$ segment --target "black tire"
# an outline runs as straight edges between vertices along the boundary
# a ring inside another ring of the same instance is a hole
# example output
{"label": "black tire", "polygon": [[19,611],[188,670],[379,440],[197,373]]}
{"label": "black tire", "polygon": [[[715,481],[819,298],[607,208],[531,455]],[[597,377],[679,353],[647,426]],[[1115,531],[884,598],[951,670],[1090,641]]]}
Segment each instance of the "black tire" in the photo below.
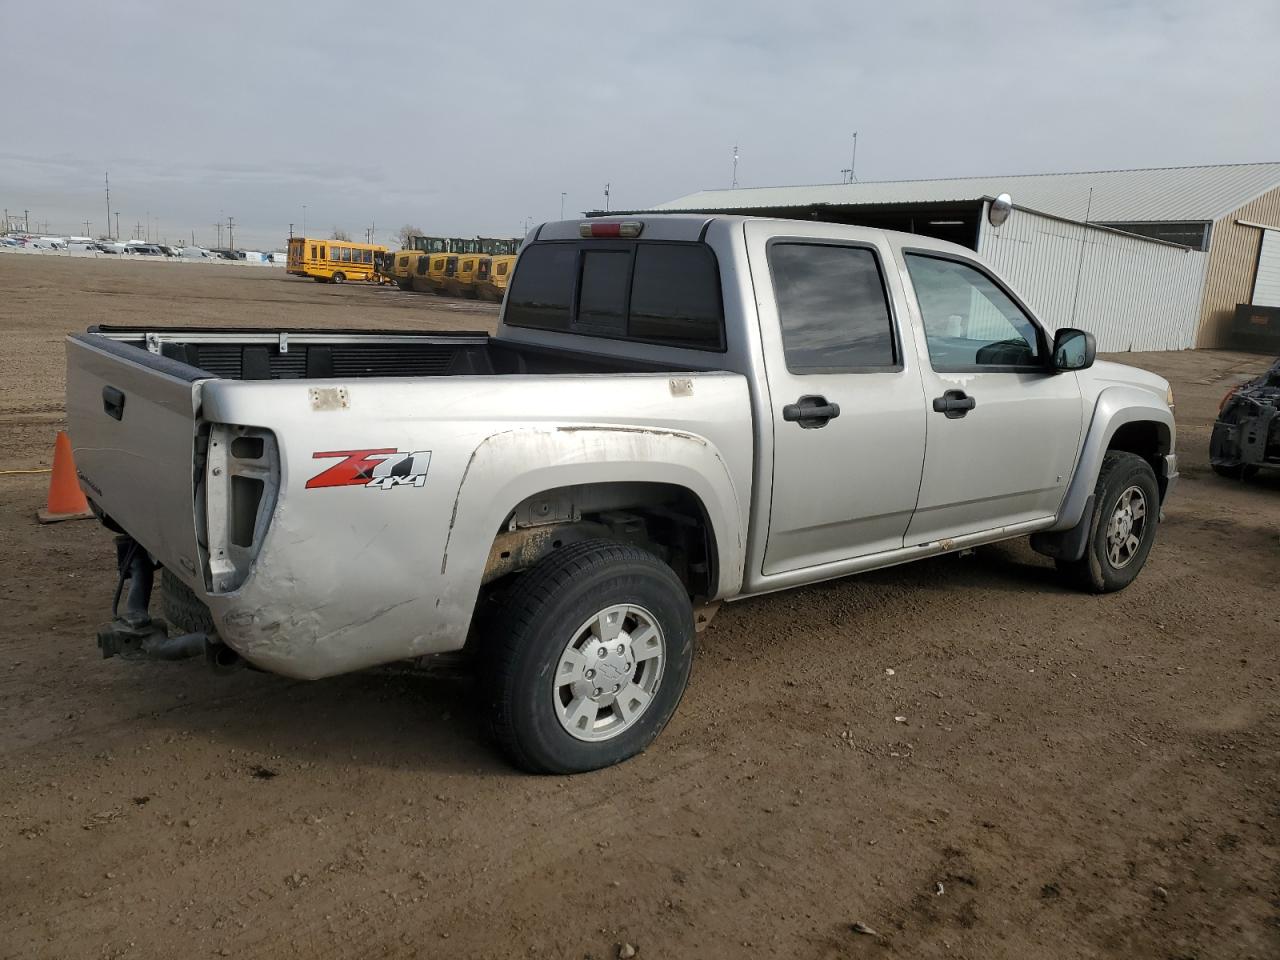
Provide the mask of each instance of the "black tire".
{"label": "black tire", "polygon": [[345,274],[339,270],[332,275],[331,282],[338,284],[344,283],[346,279]]}
{"label": "black tire", "polygon": [[208,608],[193,591],[166,568],[161,569],[161,582],[162,604],[165,619],[182,633],[203,633],[211,637],[216,637],[216,626]]}
{"label": "black tire", "polygon": [[[1096,485],[1093,509],[1084,556],[1077,561],[1057,560],[1056,565],[1063,577],[1079,588],[1093,593],[1104,593],[1118,591],[1129,585],[1139,574],[1155,541],[1158,527],[1160,506],[1158,483],[1151,465],[1136,454],[1111,450],[1105,455]],[[1117,568],[1108,555],[1108,524],[1123,494],[1132,487],[1137,487],[1145,499],[1146,512],[1137,547],[1130,558]]]}
{"label": "black tire", "polygon": [[[504,752],[518,766],[530,772],[564,774],[589,771],[619,763],[644,750],[664,728],[682,698],[692,666],[695,629],[691,603],[685,587],[667,565],[648,552],[630,544],[600,539],[583,541],[561,548],[517,579],[479,650],[480,680],[487,688],[493,733]],[[665,638],[666,658],[651,700],[633,723],[608,740],[585,741],[568,733],[557,715],[557,689],[552,679],[574,629],[610,605],[637,604],[653,615]]]}

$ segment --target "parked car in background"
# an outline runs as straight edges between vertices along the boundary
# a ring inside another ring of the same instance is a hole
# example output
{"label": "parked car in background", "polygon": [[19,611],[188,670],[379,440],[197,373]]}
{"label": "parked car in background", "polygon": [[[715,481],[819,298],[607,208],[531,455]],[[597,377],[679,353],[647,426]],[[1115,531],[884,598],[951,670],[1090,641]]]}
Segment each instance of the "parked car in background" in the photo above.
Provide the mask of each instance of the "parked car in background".
{"label": "parked car in background", "polygon": [[128,253],[139,256],[158,257],[163,257],[164,254],[158,246],[152,244],[138,243],[128,245],[127,250]]}

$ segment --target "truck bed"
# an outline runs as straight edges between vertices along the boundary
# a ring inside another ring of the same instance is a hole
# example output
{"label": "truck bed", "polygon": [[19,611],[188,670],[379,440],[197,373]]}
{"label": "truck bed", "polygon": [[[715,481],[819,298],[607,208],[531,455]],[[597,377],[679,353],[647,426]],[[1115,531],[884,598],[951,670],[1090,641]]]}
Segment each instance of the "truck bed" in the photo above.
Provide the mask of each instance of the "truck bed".
{"label": "truck bed", "polygon": [[659,372],[685,369],[633,359],[509,344],[480,331],[446,331],[426,333],[308,329],[273,330],[258,328],[153,328],[100,325],[72,338],[147,363],[144,352],[185,368],[183,379],[210,377],[237,380],[277,380],[390,377],[414,377],[643,372]]}

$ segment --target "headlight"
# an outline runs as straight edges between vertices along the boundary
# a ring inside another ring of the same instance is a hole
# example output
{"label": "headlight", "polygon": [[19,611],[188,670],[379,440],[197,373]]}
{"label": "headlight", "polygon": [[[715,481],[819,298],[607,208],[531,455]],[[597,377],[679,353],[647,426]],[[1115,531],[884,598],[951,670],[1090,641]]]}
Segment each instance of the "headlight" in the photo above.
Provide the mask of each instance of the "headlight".
{"label": "headlight", "polygon": [[1175,403],[1172,387],[1171,385],[1167,387],[1166,398],[1166,402],[1169,408],[1173,410]]}

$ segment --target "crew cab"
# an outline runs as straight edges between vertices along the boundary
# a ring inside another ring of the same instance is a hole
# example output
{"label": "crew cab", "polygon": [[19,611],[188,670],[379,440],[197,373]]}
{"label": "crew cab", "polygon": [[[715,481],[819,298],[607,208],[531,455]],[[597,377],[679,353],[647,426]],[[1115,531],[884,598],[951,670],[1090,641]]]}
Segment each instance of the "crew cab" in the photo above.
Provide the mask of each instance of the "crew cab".
{"label": "crew cab", "polygon": [[[527,235],[494,334],[96,327],[67,339],[69,427],[82,486],[93,507],[119,536],[121,576],[135,579],[127,614],[102,641],[105,654],[144,628],[159,656],[205,648],[216,662],[243,661],[294,678],[316,678],[465,647],[484,687],[497,739],[516,764],[533,771],[580,772],[623,760],[648,746],[676,709],[691,670],[694,636],[721,603],[1027,535],[1070,581],[1095,593],[1121,589],[1138,575],[1155,540],[1162,505],[1177,477],[1171,393],[1161,377],[1094,358],[1093,337],[1078,329],[1051,330],[972,250],[914,235],[826,223],[716,216],[650,216],[546,223]],[[163,565],[168,619],[188,633],[167,639],[145,611],[154,566]]]}

